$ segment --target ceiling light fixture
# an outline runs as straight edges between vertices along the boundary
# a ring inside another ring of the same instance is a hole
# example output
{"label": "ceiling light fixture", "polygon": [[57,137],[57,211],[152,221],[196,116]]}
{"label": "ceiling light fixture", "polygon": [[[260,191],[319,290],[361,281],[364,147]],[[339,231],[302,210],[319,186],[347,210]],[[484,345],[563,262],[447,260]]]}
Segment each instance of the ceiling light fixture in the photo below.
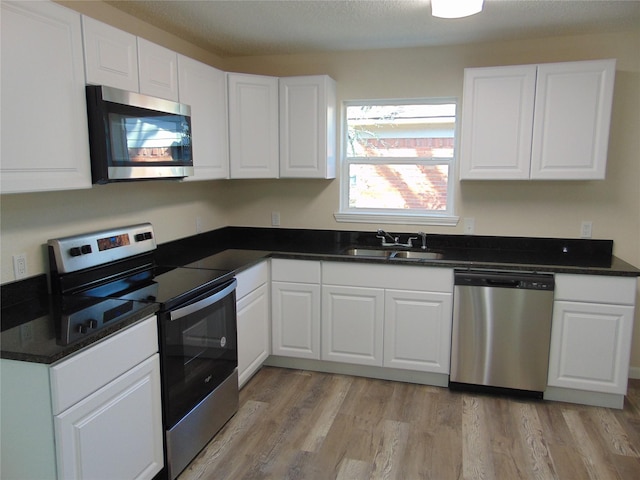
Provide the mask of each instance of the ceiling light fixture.
{"label": "ceiling light fixture", "polygon": [[431,0],[432,12],[433,16],[441,18],[460,18],[476,14],[482,11],[484,0]]}

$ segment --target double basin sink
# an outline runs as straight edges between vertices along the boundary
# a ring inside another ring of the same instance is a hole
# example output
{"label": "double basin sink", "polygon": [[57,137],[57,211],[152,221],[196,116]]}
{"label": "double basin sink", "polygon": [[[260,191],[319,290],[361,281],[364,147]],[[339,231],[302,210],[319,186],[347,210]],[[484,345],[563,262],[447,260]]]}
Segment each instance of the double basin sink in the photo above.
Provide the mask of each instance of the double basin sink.
{"label": "double basin sink", "polygon": [[408,250],[386,249],[362,248],[354,247],[356,248],[349,248],[343,251],[343,254],[360,257],[365,257],[387,259],[403,259],[426,260],[437,260],[443,258],[443,254],[439,252],[429,251],[416,251]]}

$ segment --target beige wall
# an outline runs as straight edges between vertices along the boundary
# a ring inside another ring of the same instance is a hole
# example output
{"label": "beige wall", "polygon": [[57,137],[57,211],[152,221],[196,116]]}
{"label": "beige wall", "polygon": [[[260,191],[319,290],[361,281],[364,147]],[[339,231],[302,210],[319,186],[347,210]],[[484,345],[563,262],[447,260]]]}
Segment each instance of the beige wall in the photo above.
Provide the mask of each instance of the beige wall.
{"label": "beige wall", "polygon": [[[221,59],[127,16],[100,2],[60,2],[89,15],[226,70],[275,75],[330,74],[338,83],[338,101],[369,98],[461,96],[464,67],[566,61],[616,57],[617,69],[606,181],[553,182],[456,182],[456,214],[461,217],[475,217],[476,234],[578,238],[581,220],[593,221],[593,238],[613,239],[615,255],[640,267],[640,55],[640,31],[601,35],[574,36],[488,44],[327,54],[256,57]],[[1,196],[2,283],[13,280],[11,254],[27,252],[30,275],[46,271],[42,244],[49,238],[132,222],[152,221],[160,242],[194,234],[196,217],[201,217],[205,229],[228,225],[270,226],[271,211],[280,211],[282,227],[374,230],[381,227],[394,231],[414,232],[418,227],[336,223],[332,214],[338,209],[339,180],[237,180],[229,181],[182,183],[142,183],[96,187],[88,191],[8,195]],[[637,311],[631,364],[640,376],[640,307]],[[454,227],[420,227],[430,233],[462,233],[462,225]]]}

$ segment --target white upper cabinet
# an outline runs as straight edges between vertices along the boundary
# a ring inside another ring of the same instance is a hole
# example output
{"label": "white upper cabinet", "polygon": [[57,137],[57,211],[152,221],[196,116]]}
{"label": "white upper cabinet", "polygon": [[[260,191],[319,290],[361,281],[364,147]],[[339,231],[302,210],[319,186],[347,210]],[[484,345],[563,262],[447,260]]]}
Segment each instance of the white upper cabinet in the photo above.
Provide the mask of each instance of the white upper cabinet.
{"label": "white upper cabinet", "polygon": [[179,91],[179,101],[191,106],[192,132],[194,140],[193,144],[194,176],[184,179],[189,181],[196,180],[224,179],[229,177],[228,135],[227,126],[227,97],[226,76],[225,72],[182,55],[178,55]]}
{"label": "white upper cabinet", "polygon": [[285,77],[279,79],[280,125],[280,178],[335,178],[336,170],[336,82],[326,75],[311,76]]}
{"label": "white upper cabinet", "polygon": [[514,66],[465,69],[463,100],[461,154],[461,179],[529,179],[529,174],[535,90],[536,66]]}
{"label": "white upper cabinet", "polygon": [[88,84],[105,85],[124,90],[135,92],[139,91],[137,40],[136,36],[86,16],[82,16],[86,80]]}
{"label": "white upper cabinet", "polygon": [[173,51],[88,17],[82,16],[85,66],[87,83],[112,87],[162,98],[178,102],[178,54]]}
{"label": "white upper cabinet", "polygon": [[460,164],[460,179],[540,179],[571,180],[604,179],[605,172],[615,71],[615,59],[548,64],[465,69]]}
{"label": "white upper cabinet", "polygon": [[178,76],[177,53],[166,48],[150,42],[142,38],[138,38],[139,77],[140,93],[178,102]]}
{"label": "white upper cabinet", "polygon": [[258,75],[230,73],[228,77],[229,134],[230,178],[277,178],[279,174],[278,101],[278,78]]}
{"label": "white upper cabinet", "polygon": [[603,60],[540,65],[538,66],[531,164],[531,179],[604,179],[607,155],[615,72],[615,60]]}
{"label": "white upper cabinet", "polygon": [[91,187],[81,23],[81,15],[52,2],[15,2],[1,1],[1,125],[1,193],[76,189]]}

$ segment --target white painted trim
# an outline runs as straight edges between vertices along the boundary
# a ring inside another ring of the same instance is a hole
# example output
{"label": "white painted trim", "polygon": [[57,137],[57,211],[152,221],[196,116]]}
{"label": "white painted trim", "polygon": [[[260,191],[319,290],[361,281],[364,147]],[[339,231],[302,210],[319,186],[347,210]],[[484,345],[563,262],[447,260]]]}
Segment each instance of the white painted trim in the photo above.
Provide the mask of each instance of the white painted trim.
{"label": "white painted trim", "polygon": [[380,214],[336,212],[333,216],[337,222],[361,223],[386,224],[406,224],[425,225],[448,226],[456,226],[459,220],[458,216],[411,215],[405,214]]}

